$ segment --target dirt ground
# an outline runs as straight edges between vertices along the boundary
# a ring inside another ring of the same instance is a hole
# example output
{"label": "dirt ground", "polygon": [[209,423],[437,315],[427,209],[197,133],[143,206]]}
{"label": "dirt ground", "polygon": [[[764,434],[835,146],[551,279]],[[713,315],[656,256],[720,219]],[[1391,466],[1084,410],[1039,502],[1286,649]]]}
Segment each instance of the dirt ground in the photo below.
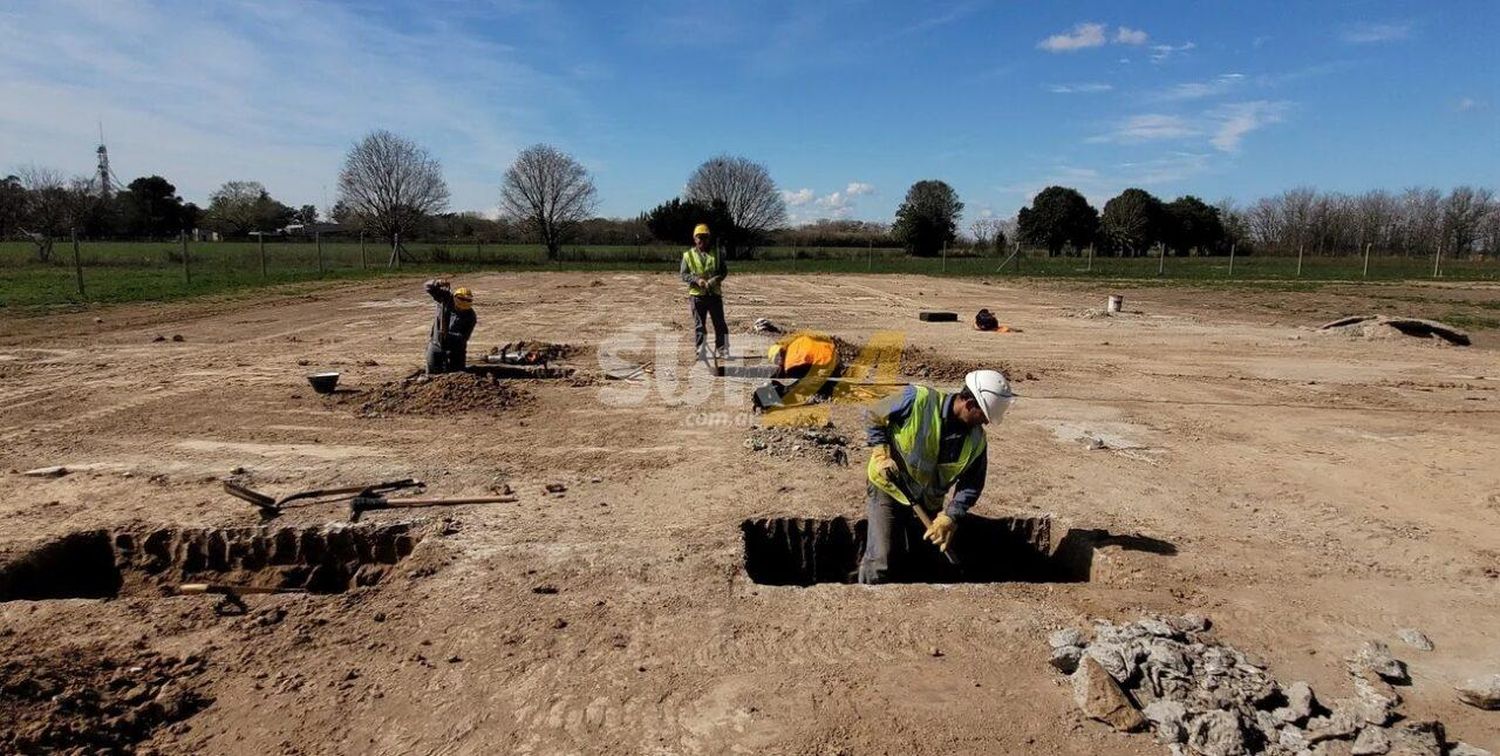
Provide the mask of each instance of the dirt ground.
{"label": "dirt ground", "polygon": [[[480,317],[470,357],[523,338],[585,346],[577,379],[522,381],[525,400],[471,414],[361,413],[367,394],[420,368],[431,313],[417,280],[334,285],[312,293],[103,310],[0,322],[0,563],[71,532],[257,526],[257,510],[220,489],[226,476],[271,493],[410,477],[428,482],[428,496],[475,496],[510,490],[517,502],[367,513],[362,523],[413,522],[426,536],[376,584],[333,595],[246,595],[244,613],[216,614],[214,598],[126,590],[117,598],[0,601],[1,737],[85,748],[129,747],[98,732],[135,733],[141,752],[298,754],[679,753],[1166,753],[1147,735],[1121,735],[1078,714],[1065,680],[1047,666],[1047,632],[1098,617],[1129,621],[1149,612],[1206,613],[1223,640],[1265,659],[1276,678],[1347,696],[1342,659],[1367,639],[1387,640],[1412,668],[1404,713],[1443,719],[1451,739],[1500,747],[1500,716],[1456,703],[1453,684],[1500,668],[1500,345],[1486,332],[1468,349],[1408,340],[1357,341],[1311,330],[1338,315],[1385,311],[1425,297],[1495,301],[1497,286],[1385,286],[1379,308],[1340,288],[1305,293],[1157,288],[1125,290],[1127,314],[1081,317],[1104,300],[1095,287],[882,276],[737,276],[725,286],[736,354],[762,354],[768,342],[747,332],[756,316],[865,343],[876,331],[898,331],[927,358],[1008,365],[1023,397],[990,436],[988,486],[977,513],[1052,516],[1054,536],[1069,529],[1101,531],[1086,582],[769,586],[746,577],[741,523],[751,518],[861,516],[865,457],[857,405],[832,402],[827,419],[855,438],[846,467],[819,457],[758,453],[747,445],[751,383],[690,369],[691,319],[672,275],[553,273],[473,276]],[[290,508],[275,524],[317,528],[348,519],[346,504]],[[132,704],[184,664],[192,670],[144,711]],[[967,323],[982,306],[1019,333],[978,333]],[[341,370],[340,394],[314,395],[305,374]],[[1426,653],[1400,645],[1394,632],[1419,627],[1437,646]],[[957,310],[960,323],[919,323],[922,309]],[[20,470],[66,465],[63,477],[25,477]],[[32,581],[75,568],[51,562]]]}

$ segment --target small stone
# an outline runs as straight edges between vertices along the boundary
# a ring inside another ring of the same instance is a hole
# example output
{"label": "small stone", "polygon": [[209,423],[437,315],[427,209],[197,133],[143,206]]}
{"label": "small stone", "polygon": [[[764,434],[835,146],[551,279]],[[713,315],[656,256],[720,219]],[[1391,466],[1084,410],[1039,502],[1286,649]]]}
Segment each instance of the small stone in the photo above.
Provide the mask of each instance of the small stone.
{"label": "small stone", "polygon": [[1081,631],[1074,628],[1065,628],[1053,632],[1048,637],[1049,646],[1054,649],[1070,646],[1083,646],[1085,640]]}
{"label": "small stone", "polygon": [[540,585],[532,588],[532,592],[535,594],[544,595],[558,595],[559,589],[554,586],[548,585]]}
{"label": "small stone", "polygon": [[1287,712],[1285,721],[1301,724],[1307,721],[1311,717],[1315,702],[1314,694],[1308,683],[1302,681],[1298,681],[1287,687],[1284,692],[1288,702],[1285,708]]}
{"label": "small stone", "polygon": [[1314,718],[1308,721],[1306,730],[1308,743],[1314,744],[1327,740],[1347,739],[1355,734],[1359,728],[1360,724],[1354,717],[1347,712],[1340,710],[1336,710],[1328,715]]}
{"label": "small stone", "polygon": [[1285,726],[1278,732],[1277,743],[1285,749],[1295,752],[1300,751],[1308,747],[1306,736],[1301,729],[1294,726]]}
{"label": "small stone", "polygon": [[158,334],[152,340],[154,343],[159,342],[164,342],[167,340],[165,336]]}
{"label": "small stone", "polygon": [[1351,673],[1357,675],[1366,670],[1373,672],[1388,681],[1397,684],[1408,684],[1410,680],[1405,664],[1393,656],[1386,644],[1376,641],[1370,641],[1365,643],[1355,655],[1347,660]]}
{"label": "small stone", "polygon": [[1209,618],[1193,613],[1189,613],[1178,617],[1168,617],[1163,619],[1176,630],[1183,633],[1192,632],[1202,632],[1207,630],[1211,624]]}
{"label": "small stone", "polygon": [[1215,710],[1194,719],[1190,726],[1188,744],[1191,752],[1205,756],[1240,756],[1246,753],[1245,741],[1238,717],[1232,712],[1221,710]]}
{"label": "small stone", "polygon": [[942,657],[943,653],[938,647],[934,646],[929,649],[929,655],[933,657]]}
{"label": "small stone", "polygon": [[1062,673],[1070,675],[1076,670],[1083,653],[1083,649],[1077,646],[1064,646],[1052,650],[1049,660],[1049,664]]}
{"label": "small stone", "polygon": [[566,492],[568,490],[565,484],[558,482],[550,483],[545,485],[545,493],[558,494]]}
{"label": "small stone", "polygon": [[552,625],[553,629],[558,629],[558,630],[566,628],[568,625],[568,621],[562,618],[557,618]]}
{"label": "small stone", "polygon": [[171,337],[171,341],[180,343],[185,341],[184,337],[179,334],[175,334]]}
{"label": "small stone", "polygon": [[1106,723],[1120,731],[1131,731],[1141,728],[1146,722],[1145,718],[1125,694],[1113,677],[1091,656],[1084,656],[1072,676],[1072,680],[1075,702],[1085,715]]}
{"label": "small stone", "polygon": [[1404,628],[1397,631],[1396,636],[1408,645],[1419,650],[1426,651],[1430,651],[1434,650],[1434,646],[1429,638],[1422,632],[1414,628]]}
{"label": "small stone", "polygon": [[1162,638],[1169,638],[1180,634],[1174,628],[1167,623],[1158,619],[1146,618],[1137,622],[1136,625],[1150,635]]}
{"label": "small stone", "polygon": [[463,661],[462,657],[456,654],[447,658],[447,663],[459,663]]}
{"label": "small stone", "polygon": [[1470,745],[1464,742],[1460,741],[1448,750],[1448,756],[1494,756],[1491,752],[1482,748]]}
{"label": "small stone", "polygon": [[1407,721],[1385,731],[1389,739],[1391,752],[1405,756],[1442,756],[1445,735],[1441,722],[1433,721]]}
{"label": "small stone", "polygon": [[1492,674],[1484,677],[1473,678],[1456,687],[1458,698],[1461,702],[1481,709],[1492,710],[1500,709],[1500,674]]}
{"label": "small stone", "polygon": [[1354,678],[1355,697],[1352,708],[1354,712],[1366,722],[1373,725],[1382,726],[1391,720],[1401,700],[1400,696],[1388,683],[1373,674],[1367,672],[1365,676]]}
{"label": "small stone", "polygon": [[372,617],[373,621],[378,623],[386,621],[387,617],[386,612],[376,611]]}
{"label": "small stone", "polygon": [[1351,755],[1356,756],[1378,756],[1387,753],[1391,747],[1390,741],[1384,730],[1379,727],[1367,727],[1358,734],[1351,747]]}
{"label": "small stone", "polygon": [[69,474],[70,470],[63,466],[48,466],[29,470],[22,472],[21,475],[29,477],[61,477]]}

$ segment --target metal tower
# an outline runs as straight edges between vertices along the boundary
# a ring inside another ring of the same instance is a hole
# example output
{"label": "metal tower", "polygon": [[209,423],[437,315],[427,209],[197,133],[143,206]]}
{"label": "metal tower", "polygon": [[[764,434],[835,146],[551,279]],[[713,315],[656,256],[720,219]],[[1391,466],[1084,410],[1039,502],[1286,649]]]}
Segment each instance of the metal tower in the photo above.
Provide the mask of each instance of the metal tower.
{"label": "metal tower", "polygon": [[96,151],[97,157],[97,174],[95,179],[101,196],[106,198],[111,197],[118,182],[114,177],[110,166],[108,153],[104,140],[101,121],[99,129],[100,135],[99,144]]}

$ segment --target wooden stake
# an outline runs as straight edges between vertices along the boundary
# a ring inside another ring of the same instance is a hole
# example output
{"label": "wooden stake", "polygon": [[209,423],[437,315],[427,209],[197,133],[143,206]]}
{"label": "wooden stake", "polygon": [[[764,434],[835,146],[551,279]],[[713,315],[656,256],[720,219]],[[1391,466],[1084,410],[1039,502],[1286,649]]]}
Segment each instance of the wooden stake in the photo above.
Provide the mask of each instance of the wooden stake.
{"label": "wooden stake", "polygon": [[1440,277],[1440,268],[1443,249],[1443,245],[1441,242],[1437,248],[1434,263],[1433,277],[1435,278]]}
{"label": "wooden stake", "polygon": [[1369,265],[1370,254],[1372,243],[1365,244],[1362,278],[1367,278]]}
{"label": "wooden stake", "polygon": [[268,268],[264,242],[264,232],[258,232],[257,235],[261,274],[263,279],[268,276]]}
{"label": "wooden stake", "polygon": [[184,230],[180,232],[180,240],[184,274],[186,284],[191,285],[190,257],[189,256],[189,246],[186,231]]}
{"label": "wooden stake", "polygon": [[1086,272],[1091,272],[1092,268],[1092,262],[1094,254],[1094,245],[1090,244],[1087,249],[1087,253]]}
{"label": "wooden stake", "polygon": [[367,269],[368,265],[367,261],[365,233],[361,231],[359,236],[360,254],[361,269]]}
{"label": "wooden stake", "polygon": [[1165,247],[1164,243],[1159,243],[1158,247],[1159,255],[1159,263],[1157,275],[1160,276],[1164,275]]}
{"label": "wooden stake", "polygon": [[321,236],[320,232],[315,232],[315,244],[319,277],[324,276],[325,270],[323,252],[321,241]]}
{"label": "wooden stake", "polygon": [[1234,266],[1235,254],[1237,246],[1237,242],[1231,244],[1229,260],[1228,276],[1232,278]]}
{"label": "wooden stake", "polygon": [[75,227],[71,232],[73,252],[73,259],[75,268],[77,289],[81,300],[85,294],[83,272],[81,264],[80,245]]}
{"label": "wooden stake", "polygon": [[1296,274],[1297,277],[1300,277],[1302,273],[1303,258],[1304,250],[1304,245],[1299,244]]}

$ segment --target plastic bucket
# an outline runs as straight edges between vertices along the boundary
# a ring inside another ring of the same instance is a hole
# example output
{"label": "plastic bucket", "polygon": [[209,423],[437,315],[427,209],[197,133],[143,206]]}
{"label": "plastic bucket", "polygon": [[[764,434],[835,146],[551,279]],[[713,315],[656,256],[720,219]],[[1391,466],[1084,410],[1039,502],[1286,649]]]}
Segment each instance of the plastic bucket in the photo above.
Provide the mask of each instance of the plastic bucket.
{"label": "plastic bucket", "polygon": [[1119,295],[1110,295],[1107,300],[1107,307],[1106,309],[1108,313],[1118,313],[1122,311],[1123,303],[1123,297]]}

